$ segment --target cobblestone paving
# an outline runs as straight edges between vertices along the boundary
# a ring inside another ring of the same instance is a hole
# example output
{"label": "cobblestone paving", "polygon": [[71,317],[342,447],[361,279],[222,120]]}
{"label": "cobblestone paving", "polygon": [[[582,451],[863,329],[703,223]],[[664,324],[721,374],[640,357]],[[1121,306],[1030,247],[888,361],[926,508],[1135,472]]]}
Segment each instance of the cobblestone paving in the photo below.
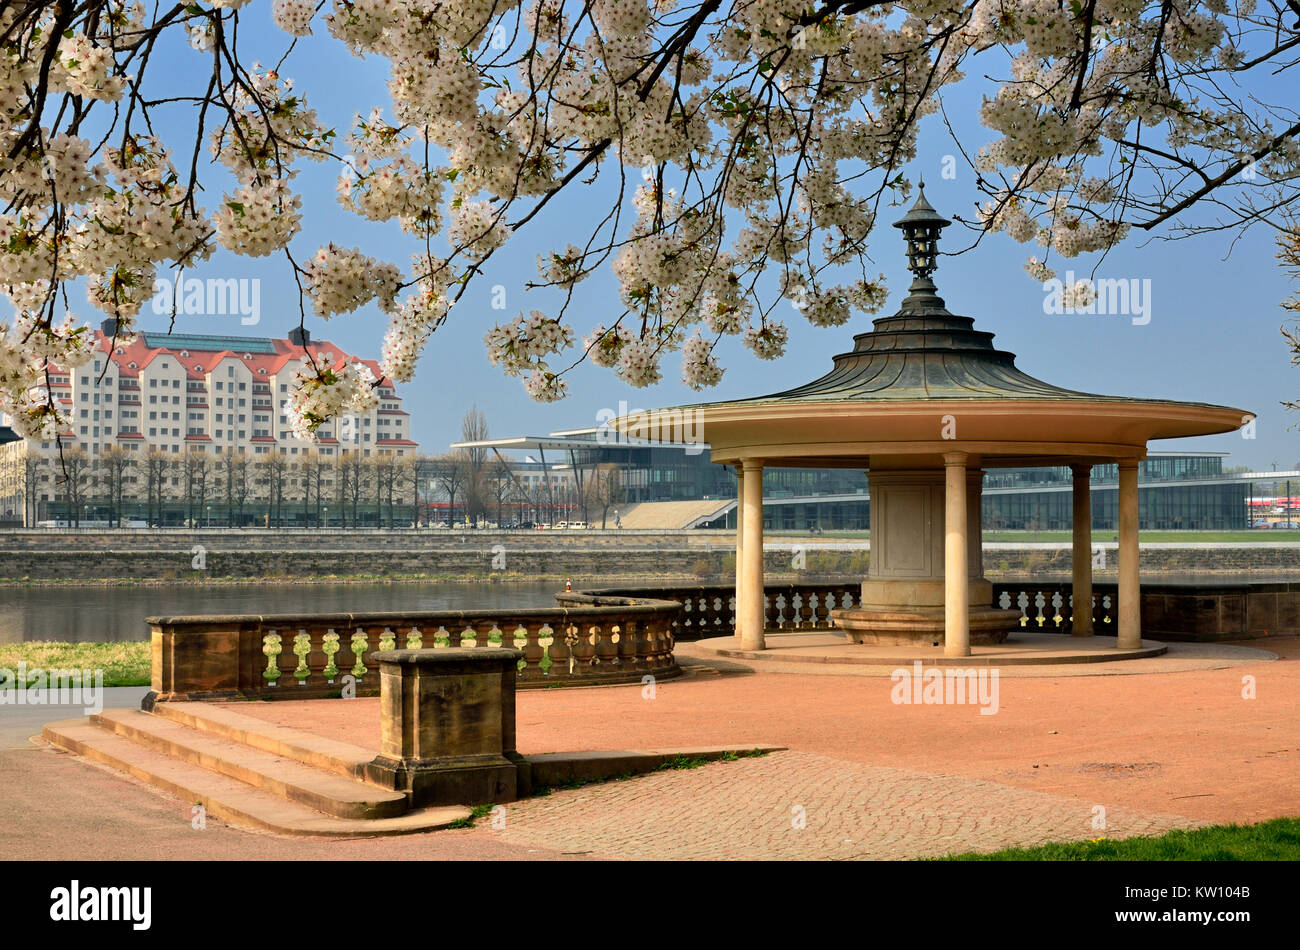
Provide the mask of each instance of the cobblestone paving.
{"label": "cobblestone paving", "polygon": [[1153,834],[1203,824],[1188,817],[1106,808],[1104,830],[1094,830],[1093,803],[978,780],[857,764],[810,753],[789,751],[560,791],[508,805],[503,828],[491,829],[491,818],[478,823],[486,834],[514,843],[617,859],[903,859],[1040,844],[1052,841]]}

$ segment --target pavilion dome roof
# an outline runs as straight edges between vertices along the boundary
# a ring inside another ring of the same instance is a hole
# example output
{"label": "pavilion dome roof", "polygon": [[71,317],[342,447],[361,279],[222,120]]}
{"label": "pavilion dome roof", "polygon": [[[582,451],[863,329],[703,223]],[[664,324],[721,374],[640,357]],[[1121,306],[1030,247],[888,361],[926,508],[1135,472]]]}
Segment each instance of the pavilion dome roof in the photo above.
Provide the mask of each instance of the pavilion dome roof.
{"label": "pavilion dome roof", "polygon": [[[897,313],[873,321],[873,330],[855,335],[853,350],[833,356],[834,367],[825,376],[790,390],[752,398],[744,402],[807,400],[898,401],[1008,398],[1040,398],[1056,400],[1122,400],[1127,399],[1075,391],[1039,380],[1015,367],[1015,354],[993,346],[994,333],[974,329],[974,318],[949,313],[930,276],[937,267],[937,243],[940,231],[952,223],[938,214],[925,198],[923,182],[916,203],[894,226],[903,230],[908,242],[910,265],[915,278]],[[930,247],[917,254],[917,244],[928,239]]]}
{"label": "pavilion dome roof", "polygon": [[[629,414],[610,424],[627,435],[675,439],[661,432],[689,418],[702,429],[717,463],[758,457],[773,465],[856,465],[927,468],[942,464],[944,452],[965,451],[986,465],[1069,464],[1144,457],[1148,440],[1230,432],[1254,417],[1243,410],[1194,402],[1092,394],[1063,388],[1031,376],[1016,367],[1014,353],[995,347],[993,333],[975,329],[973,318],[950,313],[930,276],[937,267],[939,233],[949,223],[930,206],[923,194],[897,225],[903,232],[914,279],[896,314],[875,319],[872,330],[854,336],[854,348],[834,357],[831,371],[812,382],[769,395]],[[959,418],[956,434],[944,434],[938,423]]]}

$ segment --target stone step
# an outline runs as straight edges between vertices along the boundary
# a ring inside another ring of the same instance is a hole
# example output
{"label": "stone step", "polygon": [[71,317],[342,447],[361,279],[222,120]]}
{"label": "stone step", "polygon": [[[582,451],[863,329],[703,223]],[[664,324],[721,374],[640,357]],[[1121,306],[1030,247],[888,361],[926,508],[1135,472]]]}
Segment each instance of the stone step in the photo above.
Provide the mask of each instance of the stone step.
{"label": "stone step", "polygon": [[470,809],[462,806],[428,807],[394,817],[366,820],[333,817],[232,778],[182,760],[156,748],[133,741],[85,718],[52,723],[44,727],[42,737],[53,745],[132,776],[187,803],[203,805],[208,815],[236,824],[293,836],[383,836],[424,832],[444,828],[471,815]]}
{"label": "stone step", "polygon": [[136,710],[116,709],[102,712],[91,717],[92,723],[120,736],[185,762],[219,774],[331,816],[344,819],[369,820],[397,817],[407,810],[407,800],[403,794],[323,771],[297,761],[197,730],[176,722]]}
{"label": "stone step", "polygon": [[376,754],[374,750],[312,734],[290,727],[279,725],[211,703],[183,702],[163,702],[155,704],[151,712],[156,717],[173,721],[202,732],[308,765],[321,770],[359,780],[363,779],[364,767]]}

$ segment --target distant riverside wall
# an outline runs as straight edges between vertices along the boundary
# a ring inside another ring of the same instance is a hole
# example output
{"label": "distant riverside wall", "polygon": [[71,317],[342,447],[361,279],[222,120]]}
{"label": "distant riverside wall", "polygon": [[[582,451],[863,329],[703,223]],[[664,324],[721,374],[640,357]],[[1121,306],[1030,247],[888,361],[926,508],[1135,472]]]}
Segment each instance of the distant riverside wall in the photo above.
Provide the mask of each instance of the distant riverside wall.
{"label": "distant riverside wall", "polygon": [[[351,577],[674,577],[724,578],[734,573],[734,538],[724,533],[672,532],[445,532],[70,532],[55,534],[35,532],[0,532],[0,579],[6,582],[153,581],[280,580]],[[1264,543],[1230,545],[1149,544],[1141,550],[1142,574],[1300,575],[1300,544]],[[870,562],[868,543],[778,540],[765,553],[766,571],[775,576],[864,575]],[[989,577],[1068,576],[1072,562],[1069,544],[1018,545],[999,543],[985,545],[984,566]],[[1106,565],[1094,571],[1099,580],[1115,576],[1115,545],[1101,544]]]}

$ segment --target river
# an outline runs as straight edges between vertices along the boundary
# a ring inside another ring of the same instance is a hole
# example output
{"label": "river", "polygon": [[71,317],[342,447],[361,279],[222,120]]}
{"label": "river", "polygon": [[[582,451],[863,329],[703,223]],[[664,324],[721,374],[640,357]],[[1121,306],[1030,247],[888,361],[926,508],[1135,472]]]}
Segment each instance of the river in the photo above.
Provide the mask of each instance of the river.
{"label": "river", "polygon": [[216,587],[181,586],[135,587],[89,586],[29,587],[0,587],[0,644],[44,640],[115,642],[149,640],[150,632],[145,617],[207,614],[367,612],[397,610],[424,611],[555,606],[554,594],[564,586],[556,582],[471,583],[448,581],[433,581],[425,583],[379,584],[275,584]]}

